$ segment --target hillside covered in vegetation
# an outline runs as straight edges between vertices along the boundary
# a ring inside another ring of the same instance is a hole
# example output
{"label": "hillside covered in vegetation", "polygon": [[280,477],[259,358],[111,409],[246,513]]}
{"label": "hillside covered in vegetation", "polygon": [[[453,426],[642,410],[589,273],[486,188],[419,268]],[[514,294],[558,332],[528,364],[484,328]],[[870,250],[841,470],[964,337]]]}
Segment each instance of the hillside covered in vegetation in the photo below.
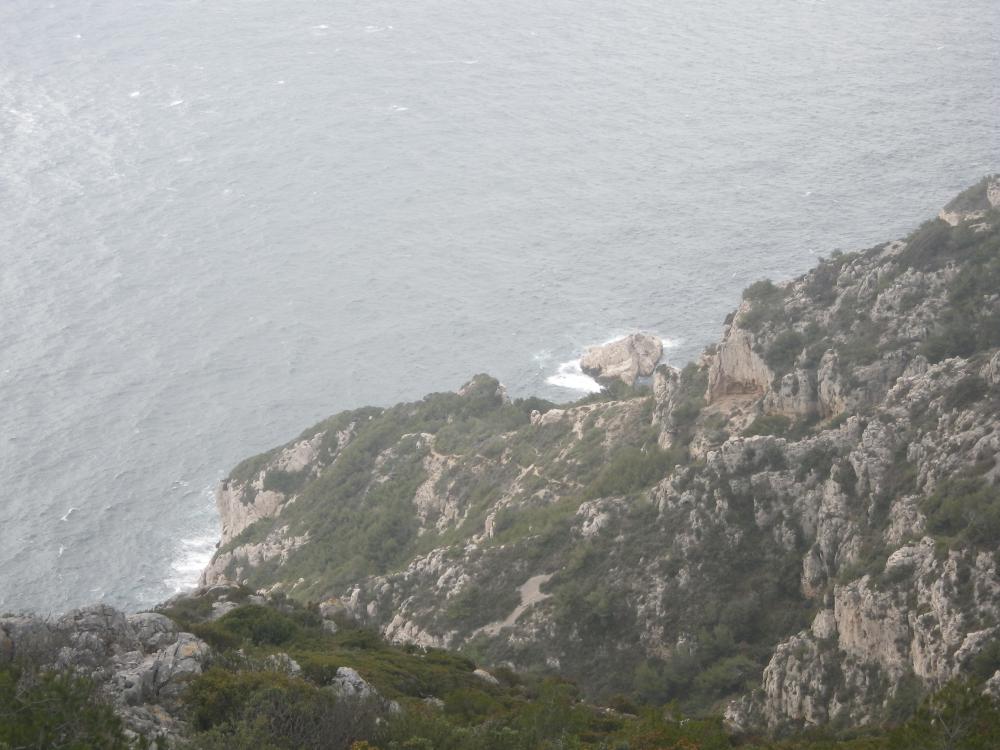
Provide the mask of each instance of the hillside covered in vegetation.
{"label": "hillside covered in vegetation", "polygon": [[434,394],[414,403],[344,412],[306,431],[299,439],[238,466],[218,493],[224,538],[203,582],[233,581],[342,611],[397,642],[459,650],[481,662],[572,677],[595,700],[619,694],[650,703],[677,702],[685,711],[723,713],[742,728],[867,724],[907,716],[923,696],[959,674],[992,677],[998,662],[1000,500],[997,489],[1000,442],[1000,238],[997,182],[988,177],[907,238],[824,260],[808,274],[784,284],[755,282],[727,321],[721,341],[680,371],[661,364],[648,385],[611,384],[605,392],[568,405],[509,399],[495,379],[479,375],[457,393]]}
{"label": "hillside covered in vegetation", "polygon": [[72,748],[76,749],[187,748],[194,750],[704,750],[910,750],[917,748],[995,748],[1000,741],[1000,716],[995,701],[971,681],[954,681],[926,700],[912,718],[894,728],[836,735],[826,730],[779,739],[734,735],[719,717],[686,717],[677,705],[645,706],[620,695],[602,707],[584,700],[579,687],[558,677],[518,673],[502,667],[487,672],[465,657],[439,649],[389,644],[374,632],[338,615],[334,621],[283,596],[265,597],[237,587],[217,586],[172,600],[158,612],[127,616],[101,605],[78,610],[52,623],[24,617],[2,619],[6,649],[0,659],[0,748]]}
{"label": "hillside covered in vegetation", "polygon": [[[0,618],[0,692],[8,691],[7,723],[33,715],[16,701],[58,690],[93,707],[96,731],[121,732],[117,717],[137,736],[192,740],[195,747],[375,747],[385,750],[437,748],[803,748],[996,747],[1000,665],[1000,182],[987,177],[906,238],[823,260],[812,271],[787,283],[755,282],[726,321],[721,340],[681,370],[663,365],[637,386],[610,380],[603,392],[570,404],[510,398],[496,379],[479,374],[459,390],[388,408],[362,408],[332,416],[289,443],[236,466],[217,494],[223,538],[196,594],[167,603],[157,614],[128,616],[97,608],[48,624],[29,618]],[[0,734],[0,748],[45,746]]]}

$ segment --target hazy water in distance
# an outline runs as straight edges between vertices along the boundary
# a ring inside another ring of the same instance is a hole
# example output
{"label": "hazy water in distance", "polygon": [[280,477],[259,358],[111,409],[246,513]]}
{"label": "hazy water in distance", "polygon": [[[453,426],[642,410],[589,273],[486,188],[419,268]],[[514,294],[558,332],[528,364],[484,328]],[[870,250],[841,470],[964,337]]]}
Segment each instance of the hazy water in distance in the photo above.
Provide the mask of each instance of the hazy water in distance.
{"label": "hazy water in distance", "polygon": [[0,17],[0,610],[59,610],[99,599],[128,608],[149,606],[194,580],[218,533],[210,489],[238,460],[293,437],[310,424],[343,408],[394,402],[457,387],[478,371],[497,375],[514,395],[578,396],[545,382],[585,346],[633,329],[653,330],[677,342],[667,360],[682,364],[715,338],[744,285],[760,277],[786,278],[810,268],[818,254],[867,246],[908,232],[960,189],[998,166],[998,7],[996,0],[766,0],[545,0],[276,1],[268,0],[3,0]]}

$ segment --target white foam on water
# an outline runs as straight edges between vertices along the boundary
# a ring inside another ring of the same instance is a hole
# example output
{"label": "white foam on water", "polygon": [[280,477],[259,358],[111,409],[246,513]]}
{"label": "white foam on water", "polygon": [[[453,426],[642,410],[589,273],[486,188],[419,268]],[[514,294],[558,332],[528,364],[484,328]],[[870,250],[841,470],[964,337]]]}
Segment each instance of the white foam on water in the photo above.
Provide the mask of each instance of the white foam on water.
{"label": "white foam on water", "polygon": [[178,106],[184,103],[184,100],[175,100],[170,103],[167,105],[170,109],[171,108]]}
{"label": "white foam on water", "polygon": [[[596,393],[602,390],[602,386],[593,378],[583,372],[580,362],[580,358],[560,363],[556,373],[547,377],[545,382],[551,385],[587,393]],[[661,339],[664,351],[678,347],[683,343],[683,339],[673,339],[660,336],[654,332],[653,335],[657,335]],[[617,333],[596,346],[604,346],[627,336],[630,332]],[[548,351],[535,355],[536,361],[543,361],[549,357]],[[589,349],[592,344],[582,348]]]}
{"label": "white foam on water", "polygon": [[[209,528],[204,528],[198,532],[179,541],[170,566],[170,571],[164,579],[165,586],[175,594],[196,587],[201,573],[209,563],[215,551],[219,536],[217,521],[213,510],[213,519]],[[203,496],[210,505],[214,506],[214,488],[210,486],[204,489]]]}
{"label": "white foam on water", "polygon": [[679,338],[675,339],[661,337],[662,343],[664,350],[672,349],[676,348],[680,346],[684,343],[684,339]]}
{"label": "white foam on water", "polygon": [[560,364],[556,373],[546,378],[546,383],[555,386],[588,393],[596,393],[602,391],[602,386],[591,377],[583,372],[580,365],[580,359],[575,359]]}
{"label": "white foam on water", "polygon": [[176,557],[171,564],[170,572],[164,581],[167,587],[176,593],[194,588],[197,584],[199,576],[211,559],[215,551],[218,534],[214,531],[210,533],[205,533],[180,540]]}

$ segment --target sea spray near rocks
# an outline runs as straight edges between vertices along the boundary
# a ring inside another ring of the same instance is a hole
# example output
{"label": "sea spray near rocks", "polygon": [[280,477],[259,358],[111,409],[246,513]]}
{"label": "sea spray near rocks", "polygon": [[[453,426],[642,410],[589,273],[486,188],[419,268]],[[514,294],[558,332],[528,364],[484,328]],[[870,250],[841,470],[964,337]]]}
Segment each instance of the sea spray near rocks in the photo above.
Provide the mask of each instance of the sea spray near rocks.
{"label": "sea spray near rocks", "polygon": [[658,337],[644,333],[635,333],[600,346],[588,347],[580,360],[581,369],[591,376],[607,380],[619,379],[627,385],[633,385],[638,377],[650,377],[663,355],[663,343]]}
{"label": "sea spray near rocks", "polygon": [[579,357],[559,364],[558,368],[556,373],[547,377],[546,382],[551,385],[570,390],[588,393],[597,393],[603,388],[595,379],[583,372]]}

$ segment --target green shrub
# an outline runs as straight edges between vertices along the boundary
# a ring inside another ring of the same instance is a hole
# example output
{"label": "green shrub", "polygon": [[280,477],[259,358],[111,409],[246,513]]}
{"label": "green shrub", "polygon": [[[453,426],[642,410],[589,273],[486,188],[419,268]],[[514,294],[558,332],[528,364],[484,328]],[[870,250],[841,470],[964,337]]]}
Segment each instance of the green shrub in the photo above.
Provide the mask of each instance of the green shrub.
{"label": "green shrub", "polygon": [[287,495],[293,495],[299,491],[309,477],[305,471],[290,472],[277,469],[272,469],[265,474],[262,488],[266,491],[275,491]]}
{"label": "green shrub", "polygon": [[802,482],[814,471],[821,480],[829,477],[836,454],[833,450],[825,446],[819,445],[811,448],[805,453],[796,468],[796,481]]}
{"label": "green shrub", "polygon": [[893,725],[899,725],[912,717],[916,712],[926,694],[926,690],[921,680],[912,673],[909,673],[900,678],[891,697],[886,705],[886,720]]}
{"label": "green shrub", "polygon": [[762,279],[753,283],[743,290],[742,298],[754,304],[758,304],[771,302],[782,299],[784,295],[783,290],[768,279]]}
{"label": "green shrub", "polygon": [[806,343],[805,336],[793,329],[783,331],[777,335],[765,353],[765,360],[776,376],[789,372],[793,369],[796,358],[802,351]]}
{"label": "green shrub", "polygon": [[273,672],[232,672],[211,668],[192,682],[185,696],[193,726],[204,734],[195,738],[194,747],[203,750],[219,748],[270,748],[316,750],[348,750],[354,741],[372,738],[380,710],[370,701],[341,698],[304,680]]}
{"label": "green shrub", "polygon": [[935,218],[924,223],[906,239],[906,246],[900,258],[907,264],[920,269],[926,269],[941,261],[943,255],[947,253],[951,231],[951,227],[941,219]]}
{"label": "green shrub", "polygon": [[977,346],[976,331],[967,320],[952,313],[947,313],[944,318],[930,334],[918,350],[933,364],[951,357],[968,357],[975,353]]}
{"label": "green shrub", "polygon": [[244,483],[256,479],[260,472],[267,464],[272,459],[280,452],[281,448],[276,448],[266,452],[247,458],[236,466],[229,475],[229,480]]}
{"label": "green shrub", "polygon": [[1000,638],[994,637],[973,657],[969,665],[969,672],[970,676],[976,679],[984,681],[993,676],[1000,668]]}
{"label": "green shrub", "polygon": [[119,750],[133,746],[125,737],[121,722],[110,705],[102,701],[93,683],[67,672],[16,671],[9,669],[0,669],[0,748],[20,748],[41,750],[50,748]]}
{"label": "green shrub", "polygon": [[679,462],[676,452],[666,451],[653,447],[645,449],[627,447],[620,450],[606,463],[597,476],[584,490],[584,496],[590,498],[608,497],[618,495],[628,495],[650,487],[665,477],[670,470]]}
{"label": "green shrub", "polygon": [[703,368],[692,362],[685,366],[680,373],[679,390],[672,415],[674,426],[685,433],[686,440],[690,440],[689,430],[705,407],[705,394],[707,389],[708,379],[707,369]]}
{"label": "green shrub", "polygon": [[750,307],[742,316],[741,325],[748,330],[758,332],[767,325],[777,325],[785,319],[784,303],[785,289],[775,285],[769,280],[761,280],[750,285],[743,293],[743,299],[751,303]]}
{"label": "green shrub", "polygon": [[960,380],[944,399],[944,408],[948,410],[962,410],[981,399],[989,392],[989,387],[983,378],[977,375],[968,375]]}
{"label": "green shrub", "polygon": [[1000,707],[988,696],[983,695],[981,687],[969,681],[954,681],[925,700],[916,714],[906,725],[890,735],[888,746],[891,750],[993,750],[1000,746]]}
{"label": "green shrub", "polygon": [[879,329],[868,316],[864,315],[858,319],[856,324],[848,335],[847,340],[841,343],[836,347],[839,365],[842,372],[849,372],[856,367],[869,364],[877,360],[880,356],[879,345]]}
{"label": "green shrub", "polygon": [[250,642],[256,645],[282,645],[292,640],[299,632],[299,626],[291,617],[270,607],[255,605],[245,605],[226,614],[215,623],[218,628],[236,637]]}
{"label": "green shrub", "polygon": [[761,672],[759,665],[749,658],[743,655],[736,655],[718,660],[700,672],[694,681],[694,688],[703,695],[705,700],[711,700],[726,696],[740,691],[750,682],[758,678]]}
{"label": "green shrub", "polygon": [[815,303],[826,306],[831,304],[837,299],[837,290],[836,285],[844,262],[839,258],[832,260],[821,259],[819,263],[809,274],[806,287],[806,292]]}
{"label": "green shrub", "polygon": [[987,210],[991,208],[987,193],[987,188],[991,178],[987,175],[977,183],[961,192],[944,207],[944,211],[955,212],[974,212]]}
{"label": "green shrub", "polygon": [[1000,315],[993,297],[1000,286],[1000,214],[995,209],[990,212],[988,226],[984,231],[974,231],[963,225],[953,229],[941,222],[921,230],[900,258],[900,262],[923,268],[934,269],[950,262],[960,261],[957,273],[949,283],[948,304],[939,317],[937,325],[920,347],[920,352],[933,363],[952,356],[968,357],[978,352],[1000,346]]}
{"label": "green shrub", "polygon": [[954,546],[972,545],[976,547],[993,545],[1000,536],[1000,488],[990,484],[981,477],[957,476],[942,480],[931,495],[921,502],[921,509],[927,517],[927,530],[933,534],[948,538]]}
{"label": "green shrub", "polygon": [[791,417],[780,414],[762,414],[757,416],[753,422],[744,430],[743,435],[746,437],[762,435],[773,435],[780,436],[787,433],[792,423]]}

